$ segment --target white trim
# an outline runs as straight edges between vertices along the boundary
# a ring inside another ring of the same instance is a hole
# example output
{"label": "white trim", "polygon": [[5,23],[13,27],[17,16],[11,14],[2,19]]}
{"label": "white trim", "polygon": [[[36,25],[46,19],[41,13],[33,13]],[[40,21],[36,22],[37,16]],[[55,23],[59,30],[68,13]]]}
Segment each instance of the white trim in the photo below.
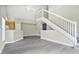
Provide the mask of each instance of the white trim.
{"label": "white trim", "polygon": [[11,41],[9,42],[5,42],[6,44],[9,43],[13,43],[18,41],[23,40],[23,38],[19,38],[21,39]]}
{"label": "white trim", "polygon": [[25,36],[41,36],[41,34],[30,34],[28,35],[22,35]]}
{"label": "white trim", "polygon": [[57,43],[68,46],[73,47],[75,46],[72,44],[73,45],[65,43],[54,40],[52,40],[47,38],[41,37],[41,39],[53,42]]}

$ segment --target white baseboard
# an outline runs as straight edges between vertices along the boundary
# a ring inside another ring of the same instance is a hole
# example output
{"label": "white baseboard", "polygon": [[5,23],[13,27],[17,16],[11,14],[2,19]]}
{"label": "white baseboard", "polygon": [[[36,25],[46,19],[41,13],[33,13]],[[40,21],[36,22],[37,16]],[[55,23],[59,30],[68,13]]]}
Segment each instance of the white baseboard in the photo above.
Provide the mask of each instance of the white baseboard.
{"label": "white baseboard", "polygon": [[29,36],[40,36],[40,34],[32,34],[28,35],[23,35],[24,37]]}
{"label": "white baseboard", "polygon": [[72,43],[72,45],[65,43],[54,40],[49,39],[47,38],[41,37],[41,39],[53,42],[64,45],[72,47],[74,47]]}
{"label": "white baseboard", "polygon": [[22,40],[24,38],[20,38],[20,39],[8,42],[4,42],[7,43],[5,44],[12,43]]}

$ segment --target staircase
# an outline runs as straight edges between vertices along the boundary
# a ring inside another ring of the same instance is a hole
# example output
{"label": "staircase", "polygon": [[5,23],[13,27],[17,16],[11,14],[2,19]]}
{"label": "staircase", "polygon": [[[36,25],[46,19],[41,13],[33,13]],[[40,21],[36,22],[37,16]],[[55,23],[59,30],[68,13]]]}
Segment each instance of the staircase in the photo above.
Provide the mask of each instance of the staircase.
{"label": "staircase", "polygon": [[[51,27],[51,28],[55,30],[41,30],[41,39],[42,39],[54,42],[65,45],[74,47],[77,46],[77,22],[72,21],[66,18],[64,18],[64,17],[49,11],[43,9],[41,10],[42,12],[42,17],[38,19],[40,20],[40,21],[47,24],[47,26]],[[46,14],[47,13],[48,14],[48,18],[47,19],[44,15],[44,12]],[[60,20],[59,23],[56,21]],[[52,17],[50,20],[50,15]]]}

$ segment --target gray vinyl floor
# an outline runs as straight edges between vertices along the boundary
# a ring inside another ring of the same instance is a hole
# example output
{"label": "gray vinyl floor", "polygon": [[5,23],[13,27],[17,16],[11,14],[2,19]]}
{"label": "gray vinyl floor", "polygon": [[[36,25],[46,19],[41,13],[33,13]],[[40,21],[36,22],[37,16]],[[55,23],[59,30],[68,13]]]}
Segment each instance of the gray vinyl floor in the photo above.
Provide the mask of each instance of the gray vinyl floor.
{"label": "gray vinyl floor", "polygon": [[79,53],[79,49],[76,49],[66,46],[52,42],[46,41],[39,38],[41,37],[37,37],[33,36],[35,37],[27,37],[22,40],[18,41],[14,43],[12,43],[6,44],[2,52],[2,54],[78,54]]}

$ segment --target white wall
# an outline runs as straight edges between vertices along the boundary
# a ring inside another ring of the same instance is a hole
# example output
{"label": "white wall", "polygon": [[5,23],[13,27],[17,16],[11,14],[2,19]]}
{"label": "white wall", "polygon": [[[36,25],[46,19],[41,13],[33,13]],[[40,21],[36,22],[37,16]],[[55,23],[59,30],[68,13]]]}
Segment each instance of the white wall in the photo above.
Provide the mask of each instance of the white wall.
{"label": "white wall", "polygon": [[30,24],[22,23],[22,27],[24,36],[36,35],[36,29],[37,31],[36,27],[36,24]]}
{"label": "white wall", "polygon": [[5,16],[6,16],[6,6],[2,5],[1,7],[0,5],[0,17]]}
{"label": "white wall", "polygon": [[[63,16],[71,20],[76,21],[77,21],[78,25],[77,23],[78,31],[79,34],[79,6],[77,5],[50,5],[49,7],[49,11],[51,11],[55,13]],[[59,22],[58,20],[57,22]],[[79,38],[79,35],[78,36]]]}
{"label": "white wall", "polygon": [[1,51],[2,43],[2,26],[1,28],[2,24],[1,22],[2,22],[0,17],[0,49]]}
{"label": "white wall", "polygon": [[0,43],[2,43],[2,16],[5,16],[6,15],[5,6],[1,5],[3,6],[0,6]]}
{"label": "white wall", "polygon": [[28,20],[36,20],[34,19],[39,16],[36,16],[38,13],[40,9],[45,8],[47,7],[40,5],[42,6],[38,5],[14,5],[16,6],[9,5],[11,6],[7,6],[7,14],[9,18],[9,20],[13,20],[13,18],[19,18],[23,19],[21,18]]}
{"label": "white wall", "polygon": [[[46,6],[38,5],[22,5],[16,6],[18,5],[12,6],[11,5],[6,7],[7,9],[7,13],[9,20],[15,20],[19,19],[20,21],[20,19],[28,23],[22,23],[21,27],[22,25],[21,29],[22,28],[24,35],[25,36],[31,35],[35,35],[38,34],[39,36],[39,31],[41,31],[35,28],[38,28],[37,25],[38,24],[34,25],[31,23],[36,23],[36,20],[36,19],[40,17],[41,14],[39,12],[42,8],[46,9]],[[15,19],[16,18],[18,19]]]}
{"label": "white wall", "polygon": [[2,21],[1,17],[6,15],[5,6],[0,6],[0,52],[1,54],[2,49],[4,46],[4,42],[2,40]]}

